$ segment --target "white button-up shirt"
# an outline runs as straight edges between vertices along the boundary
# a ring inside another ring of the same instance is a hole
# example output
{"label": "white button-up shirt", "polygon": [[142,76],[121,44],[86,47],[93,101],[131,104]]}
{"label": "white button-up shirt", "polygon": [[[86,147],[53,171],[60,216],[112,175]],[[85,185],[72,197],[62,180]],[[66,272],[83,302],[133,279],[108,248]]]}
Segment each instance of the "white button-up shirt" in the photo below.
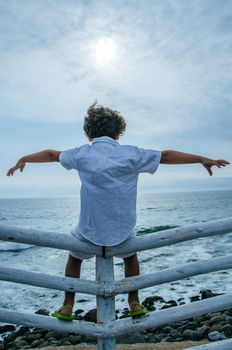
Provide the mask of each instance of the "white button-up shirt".
{"label": "white button-up shirt", "polygon": [[82,183],[81,190],[81,206],[79,222],[75,229],[76,234],[80,234],[88,240],[97,245],[106,246],[111,246],[120,244],[133,234],[136,221],[136,203],[138,174],[144,172],[153,174],[157,169],[160,162],[161,152],[154,150],[147,150],[129,145],[121,145],[115,140],[106,136],[93,139],[92,144],[88,144],[72,149],[61,152],[59,159],[61,164],[68,170],[73,169],[78,171]]}

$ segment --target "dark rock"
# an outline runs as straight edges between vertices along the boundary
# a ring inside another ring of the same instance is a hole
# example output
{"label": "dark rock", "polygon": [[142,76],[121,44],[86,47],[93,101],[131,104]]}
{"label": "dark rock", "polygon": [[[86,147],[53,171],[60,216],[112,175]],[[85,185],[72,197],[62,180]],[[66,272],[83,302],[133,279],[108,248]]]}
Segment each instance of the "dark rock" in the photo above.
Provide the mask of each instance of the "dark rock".
{"label": "dark rock", "polygon": [[172,324],[173,329],[174,327],[175,329],[183,326],[183,323],[179,321]]}
{"label": "dark rock", "polygon": [[79,299],[78,302],[81,303],[88,302],[90,300],[86,299]]}
{"label": "dark rock", "polygon": [[41,340],[37,340],[39,339],[35,340],[31,343],[31,348],[35,348],[39,347],[40,343],[41,345]]}
{"label": "dark rock", "polygon": [[157,302],[165,302],[165,301],[162,297],[158,296],[149,296],[151,297],[147,297],[142,303],[142,305],[143,305],[147,308],[151,306],[154,306],[154,303]]}
{"label": "dark rock", "polygon": [[199,324],[200,323],[203,321],[204,321],[204,317],[202,316],[196,316],[198,317],[194,317],[193,320],[195,322]]}
{"label": "dark rock", "polygon": [[88,343],[92,344],[96,344],[97,340],[97,337],[92,336],[90,335],[86,335],[85,338],[85,342]]}
{"label": "dark rock", "polygon": [[212,331],[214,332],[209,332],[208,335],[208,339],[211,341],[218,341],[222,339],[222,335],[221,333],[217,331]]}
{"label": "dark rock", "polygon": [[65,332],[64,333],[53,331],[54,330],[50,331],[46,334],[45,333],[44,339],[49,340],[52,338],[55,340],[57,339],[59,340],[64,338],[68,336],[68,334],[69,333]]}
{"label": "dark rock", "polygon": [[174,300],[170,300],[165,303],[169,304],[173,306],[177,306],[178,305],[176,301]]}
{"label": "dark rock", "polygon": [[198,341],[199,340],[201,340],[206,337],[209,330],[209,327],[207,325],[203,325],[203,326],[196,329],[196,333]]}
{"label": "dark rock", "polygon": [[209,322],[211,326],[212,325],[214,325],[212,324],[217,323],[225,320],[225,317],[224,316],[220,314],[220,315],[215,316],[211,318]]}
{"label": "dark rock", "polygon": [[197,336],[196,337],[196,332],[190,329],[185,329],[183,333],[183,337],[186,339],[191,340],[196,340]]}
{"label": "dark rock", "polygon": [[73,344],[69,341],[70,340],[65,339],[67,340],[62,341],[62,345],[68,345],[66,346],[71,345]]}
{"label": "dark rock", "polygon": [[158,334],[156,334],[157,341],[160,342],[161,342],[161,340],[167,337],[167,334],[162,332]]}
{"label": "dark rock", "polygon": [[118,318],[120,319],[126,318],[130,317],[129,311],[128,313],[125,313]]}
{"label": "dark rock", "polygon": [[15,339],[14,343],[19,349],[23,349],[24,347],[28,345],[28,343],[23,339],[21,338],[23,337],[17,337],[19,338]]}
{"label": "dark rock", "polygon": [[216,331],[220,332],[221,327],[226,323],[217,323],[213,324],[210,328],[210,332],[212,332]]}
{"label": "dark rock", "polygon": [[52,298],[54,298],[58,297],[58,294],[54,294],[53,293]]}
{"label": "dark rock", "polygon": [[197,323],[192,321],[189,322],[187,322],[183,327],[182,325],[182,329],[188,329],[195,330],[197,327]]}
{"label": "dark rock", "polygon": [[220,328],[220,332],[224,333],[227,337],[230,337],[232,334],[232,326],[230,324],[226,324],[224,325]]}
{"label": "dark rock", "polygon": [[79,344],[81,341],[81,336],[77,335],[70,335],[69,338],[70,342],[74,345]]}
{"label": "dark rock", "polygon": [[32,341],[39,339],[41,339],[41,334],[37,333],[31,333],[27,335],[27,340]]}
{"label": "dark rock", "polygon": [[33,333],[39,333],[43,334],[43,335],[48,333],[48,330],[43,328],[34,328],[33,331]]}
{"label": "dark rock", "polygon": [[17,334],[19,335],[23,335],[30,334],[31,329],[27,326],[22,326],[18,329]]}
{"label": "dark rock", "polygon": [[213,312],[215,313],[211,313],[207,315],[204,316],[208,318],[206,319],[212,319],[212,318],[217,316],[221,316],[221,313],[219,312]]}
{"label": "dark rock", "polygon": [[202,290],[200,291],[201,297],[201,299],[205,299],[216,296],[223,294],[224,293],[217,294],[219,293],[214,293],[210,290],[206,290],[208,289],[204,290]]}
{"label": "dark rock", "polygon": [[7,336],[4,338],[3,343],[6,344],[11,342],[14,341],[17,337],[18,336],[16,332],[13,332],[11,333]]}
{"label": "dark rock", "polygon": [[173,341],[172,337],[168,336],[167,336],[163,338],[162,337],[161,343],[164,342],[172,342]]}
{"label": "dark rock", "polygon": [[169,334],[176,340],[177,338],[181,338],[181,333],[176,330],[174,330]]}
{"label": "dark rock", "polygon": [[84,320],[89,322],[93,322],[96,323],[97,321],[97,310],[95,309],[93,309],[86,313],[85,317],[84,315]]}
{"label": "dark rock", "polygon": [[205,320],[202,322],[200,322],[199,326],[201,326],[205,325],[210,326],[209,321],[210,320]]}
{"label": "dark rock", "polygon": [[226,315],[225,320],[228,324],[232,325],[232,317],[231,316],[227,316]]}
{"label": "dark rock", "polygon": [[182,296],[181,298],[178,298],[177,301],[180,302],[185,302],[185,300]]}
{"label": "dark rock", "polygon": [[229,310],[226,310],[222,313],[225,314],[223,315],[230,316],[230,311]]}
{"label": "dark rock", "polygon": [[177,342],[181,342],[185,340],[181,337],[179,337],[174,340]]}
{"label": "dark rock", "polygon": [[163,329],[163,332],[166,333],[170,333],[173,329],[173,328],[169,326],[165,326]]}
{"label": "dark rock", "polygon": [[165,309],[177,306],[177,305],[176,301],[174,305],[174,303],[168,303],[162,306],[160,309]]}
{"label": "dark rock", "polygon": [[[141,343],[145,343],[145,337],[140,333],[142,332],[132,332],[134,333],[129,333],[125,335],[121,336],[117,338],[116,339],[116,344],[128,344]],[[166,334],[165,335],[166,337]]]}
{"label": "dark rock", "polygon": [[37,314],[49,316],[50,312],[46,309],[40,309],[36,311],[35,314]]}
{"label": "dark rock", "polygon": [[[81,313],[85,311],[82,309],[78,309],[74,311],[74,314],[77,315],[81,314]],[[116,310],[116,313],[118,311],[119,313],[119,310]]]}
{"label": "dark rock", "polygon": [[14,325],[8,324],[7,325],[1,326],[0,329],[0,334],[10,331],[12,331],[16,330],[16,327]]}
{"label": "dark rock", "polygon": [[192,302],[200,300],[200,296],[198,295],[196,296],[191,296],[190,298],[190,302]]}
{"label": "dark rock", "polygon": [[45,341],[41,343],[38,347],[39,348],[51,346],[51,343],[49,341]]}

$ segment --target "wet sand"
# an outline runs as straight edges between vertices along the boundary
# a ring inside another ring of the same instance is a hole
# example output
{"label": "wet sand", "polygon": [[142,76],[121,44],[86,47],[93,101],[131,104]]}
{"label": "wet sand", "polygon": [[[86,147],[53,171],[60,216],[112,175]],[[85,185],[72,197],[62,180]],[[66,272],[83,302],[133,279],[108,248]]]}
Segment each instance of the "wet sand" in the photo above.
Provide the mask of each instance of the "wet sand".
{"label": "wet sand", "polygon": [[[209,342],[201,341],[196,342],[192,341],[187,341],[185,342],[177,342],[155,343],[157,344],[151,343],[145,343],[139,344],[137,343],[132,345],[128,344],[121,344],[116,346],[116,350],[183,350],[193,346],[196,346],[208,343]],[[84,346],[72,345],[74,346],[68,346],[50,347],[34,349],[32,350],[97,350],[97,346],[96,345],[92,345]]]}

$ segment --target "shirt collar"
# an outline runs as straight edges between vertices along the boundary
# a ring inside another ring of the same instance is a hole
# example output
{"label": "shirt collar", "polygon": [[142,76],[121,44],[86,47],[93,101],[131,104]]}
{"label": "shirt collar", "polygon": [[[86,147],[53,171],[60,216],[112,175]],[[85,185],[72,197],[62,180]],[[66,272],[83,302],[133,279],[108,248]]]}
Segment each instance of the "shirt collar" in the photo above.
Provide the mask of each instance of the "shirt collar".
{"label": "shirt collar", "polygon": [[102,142],[110,144],[117,145],[118,143],[118,142],[110,137],[106,136],[100,136],[102,137],[97,137],[93,139],[92,143]]}

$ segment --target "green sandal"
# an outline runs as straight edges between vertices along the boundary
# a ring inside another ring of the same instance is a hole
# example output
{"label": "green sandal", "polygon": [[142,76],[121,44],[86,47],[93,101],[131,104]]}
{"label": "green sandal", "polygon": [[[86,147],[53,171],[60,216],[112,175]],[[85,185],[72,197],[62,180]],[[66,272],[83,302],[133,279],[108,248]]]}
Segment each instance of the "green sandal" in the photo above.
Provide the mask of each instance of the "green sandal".
{"label": "green sandal", "polygon": [[74,308],[70,305],[65,305],[63,306],[62,306],[57,310],[58,311],[53,313],[50,315],[59,319],[68,321],[72,321],[76,318],[72,315],[64,315],[59,312],[65,309],[70,309]]}
{"label": "green sandal", "polygon": [[130,313],[131,317],[134,318],[138,318],[147,314],[148,312],[148,310],[142,305],[137,302],[133,302],[129,304],[130,307],[134,305],[137,305],[141,307],[141,309],[137,310],[131,310]]}

